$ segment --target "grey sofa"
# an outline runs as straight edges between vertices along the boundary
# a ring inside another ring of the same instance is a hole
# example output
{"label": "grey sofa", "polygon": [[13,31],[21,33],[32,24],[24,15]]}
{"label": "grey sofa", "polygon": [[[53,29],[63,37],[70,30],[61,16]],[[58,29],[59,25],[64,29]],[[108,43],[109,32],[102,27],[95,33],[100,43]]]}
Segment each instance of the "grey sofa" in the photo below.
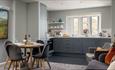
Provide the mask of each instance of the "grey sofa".
{"label": "grey sofa", "polygon": [[[89,62],[93,59],[91,58],[98,58],[98,56],[102,53],[107,53],[109,51],[100,51],[96,54],[93,54],[97,52],[95,52],[96,48],[97,47],[90,47],[89,46],[88,51],[86,54],[87,61]],[[105,43],[104,44],[101,48],[104,49],[109,49],[111,47],[111,43],[107,42]]]}
{"label": "grey sofa", "polygon": [[108,65],[96,60],[91,60],[93,61],[90,61],[86,69],[87,70],[107,70],[108,66]]}

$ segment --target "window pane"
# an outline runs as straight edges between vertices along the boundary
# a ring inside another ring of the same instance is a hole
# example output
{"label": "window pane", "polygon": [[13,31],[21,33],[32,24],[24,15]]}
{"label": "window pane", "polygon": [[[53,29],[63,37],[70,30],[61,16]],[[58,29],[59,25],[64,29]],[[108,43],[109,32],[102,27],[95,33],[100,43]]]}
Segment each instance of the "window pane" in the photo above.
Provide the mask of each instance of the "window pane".
{"label": "window pane", "polygon": [[77,35],[79,33],[78,28],[79,28],[78,23],[78,18],[74,18],[74,34]]}
{"label": "window pane", "polygon": [[93,16],[92,19],[92,35],[94,35],[98,34],[98,16]]}
{"label": "window pane", "polygon": [[83,17],[83,30],[89,29],[88,28],[88,18],[87,17]]}

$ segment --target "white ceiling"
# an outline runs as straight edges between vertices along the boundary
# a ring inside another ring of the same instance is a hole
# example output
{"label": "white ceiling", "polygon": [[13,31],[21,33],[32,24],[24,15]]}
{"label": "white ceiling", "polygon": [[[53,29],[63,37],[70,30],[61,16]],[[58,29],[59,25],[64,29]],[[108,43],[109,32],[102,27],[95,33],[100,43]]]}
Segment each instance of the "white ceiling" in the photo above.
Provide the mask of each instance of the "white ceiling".
{"label": "white ceiling", "polygon": [[[49,11],[50,10],[63,10],[74,9],[87,8],[99,7],[106,6],[111,6],[112,1],[110,0],[40,0],[40,2],[46,5]],[[24,0],[22,1],[28,2],[39,1],[37,0]]]}

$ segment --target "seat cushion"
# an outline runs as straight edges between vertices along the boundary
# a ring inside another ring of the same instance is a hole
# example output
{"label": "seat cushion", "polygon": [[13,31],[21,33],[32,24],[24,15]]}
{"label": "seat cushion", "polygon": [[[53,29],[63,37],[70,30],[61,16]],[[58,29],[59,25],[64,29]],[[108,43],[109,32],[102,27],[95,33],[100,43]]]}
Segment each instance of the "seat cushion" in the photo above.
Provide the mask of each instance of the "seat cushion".
{"label": "seat cushion", "polygon": [[42,54],[40,53],[32,56],[35,58],[39,58],[42,57]]}

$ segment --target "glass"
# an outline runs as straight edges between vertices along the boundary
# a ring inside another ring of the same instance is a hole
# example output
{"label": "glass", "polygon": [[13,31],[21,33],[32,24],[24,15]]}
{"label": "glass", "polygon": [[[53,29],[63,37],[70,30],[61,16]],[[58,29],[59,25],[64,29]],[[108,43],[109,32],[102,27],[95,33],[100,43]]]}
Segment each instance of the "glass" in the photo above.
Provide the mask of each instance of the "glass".
{"label": "glass", "polygon": [[86,29],[88,29],[88,18],[87,17],[83,17],[83,30]]}
{"label": "glass", "polygon": [[98,34],[98,16],[93,16],[92,19],[92,35],[94,35]]}
{"label": "glass", "polygon": [[79,32],[78,28],[79,30],[79,28],[78,24],[79,20],[78,18],[74,18],[74,33],[76,36]]}

